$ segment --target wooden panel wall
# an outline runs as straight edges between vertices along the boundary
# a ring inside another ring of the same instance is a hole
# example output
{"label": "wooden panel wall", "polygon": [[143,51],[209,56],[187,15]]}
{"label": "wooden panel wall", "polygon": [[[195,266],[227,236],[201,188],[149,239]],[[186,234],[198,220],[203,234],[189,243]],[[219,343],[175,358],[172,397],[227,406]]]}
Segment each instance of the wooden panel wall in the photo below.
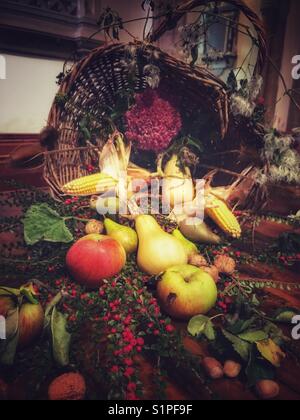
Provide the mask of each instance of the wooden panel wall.
{"label": "wooden panel wall", "polygon": [[47,187],[42,177],[43,171],[42,167],[30,168],[25,168],[15,167],[10,160],[10,153],[18,147],[24,145],[37,144],[39,141],[39,134],[0,134],[0,191],[5,191],[10,189],[10,187],[6,185],[4,181],[13,179],[22,183],[39,187]]}

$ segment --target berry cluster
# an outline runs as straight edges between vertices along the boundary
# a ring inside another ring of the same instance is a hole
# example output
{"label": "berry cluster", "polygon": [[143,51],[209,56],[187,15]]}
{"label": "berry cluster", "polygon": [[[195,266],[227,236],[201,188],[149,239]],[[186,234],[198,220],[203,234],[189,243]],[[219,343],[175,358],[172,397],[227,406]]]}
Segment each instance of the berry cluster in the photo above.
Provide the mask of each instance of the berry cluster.
{"label": "berry cluster", "polygon": [[136,143],[137,148],[142,150],[151,151],[158,153],[167,149],[171,142],[180,131],[182,127],[182,123],[180,114],[170,102],[162,98],[157,90],[148,89],[141,94],[136,95],[136,103],[134,107],[126,113],[125,118],[127,126],[126,137],[130,140]]}

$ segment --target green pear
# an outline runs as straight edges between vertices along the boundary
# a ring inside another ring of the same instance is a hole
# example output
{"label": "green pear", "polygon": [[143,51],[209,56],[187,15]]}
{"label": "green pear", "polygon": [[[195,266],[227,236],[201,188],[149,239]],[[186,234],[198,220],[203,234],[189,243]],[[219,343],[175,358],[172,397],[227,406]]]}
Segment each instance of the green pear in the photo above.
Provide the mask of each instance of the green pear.
{"label": "green pear", "polygon": [[172,235],[176,238],[180,240],[185,249],[188,256],[189,256],[194,253],[198,253],[198,249],[196,245],[192,242],[185,238],[183,234],[181,233],[179,229],[177,229],[173,231]]}
{"label": "green pear", "polygon": [[138,243],[138,239],[137,234],[131,227],[123,226],[114,221],[110,219],[106,218],[104,224],[106,231],[107,235],[116,240],[123,246],[127,254],[133,253],[137,251]]}
{"label": "green pear", "polygon": [[197,243],[217,244],[221,244],[221,238],[212,231],[203,221],[199,219],[186,217],[179,221],[179,228],[181,233],[188,239]]}

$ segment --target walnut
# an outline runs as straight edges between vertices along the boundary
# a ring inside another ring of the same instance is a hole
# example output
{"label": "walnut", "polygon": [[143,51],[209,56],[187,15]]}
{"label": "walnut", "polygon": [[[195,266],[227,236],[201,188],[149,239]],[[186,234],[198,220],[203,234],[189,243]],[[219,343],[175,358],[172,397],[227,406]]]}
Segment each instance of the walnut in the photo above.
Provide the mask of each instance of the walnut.
{"label": "walnut", "polygon": [[201,267],[202,271],[203,270],[211,276],[214,280],[216,284],[218,283],[219,279],[219,271],[217,267],[213,266],[208,266],[210,267]]}
{"label": "walnut", "polygon": [[233,274],[236,268],[236,263],[234,259],[230,257],[223,255],[219,255],[221,256],[216,257],[214,263],[214,265],[218,268],[219,272],[224,274],[231,275]]}
{"label": "walnut", "polygon": [[85,231],[87,235],[92,234],[102,234],[104,229],[104,226],[102,222],[100,221],[91,219],[87,224],[85,227]]}
{"label": "walnut", "polygon": [[198,253],[194,252],[196,253],[192,253],[189,257],[189,264],[198,267],[206,267],[209,265],[207,261],[203,256]]}

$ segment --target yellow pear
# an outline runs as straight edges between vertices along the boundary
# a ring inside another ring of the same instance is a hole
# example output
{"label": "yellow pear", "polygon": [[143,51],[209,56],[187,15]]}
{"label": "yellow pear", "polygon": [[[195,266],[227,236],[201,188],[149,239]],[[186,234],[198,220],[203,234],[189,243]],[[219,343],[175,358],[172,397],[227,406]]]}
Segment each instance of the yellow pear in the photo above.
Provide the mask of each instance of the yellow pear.
{"label": "yellow pear", "polygon": [[180,240],[169,234],[164,231],[153,217],[149,215],[141,215],[136,218],[136,230],[139,238],[138,259],[138,267],[144,272],[150,275],[157,275],[166,271],[167,269],[176,265],[186,264],[188,259],[185,249]]}
{"label": "yellow pear", "polygon": [[129,227],[121,225],[110,219],[106,218],[104,222],[105,227],[107,235],[116,240],[122,245],[128,255],[129,254],[136,252],[138,244],[138,239],[137,235],[135,231]]}

